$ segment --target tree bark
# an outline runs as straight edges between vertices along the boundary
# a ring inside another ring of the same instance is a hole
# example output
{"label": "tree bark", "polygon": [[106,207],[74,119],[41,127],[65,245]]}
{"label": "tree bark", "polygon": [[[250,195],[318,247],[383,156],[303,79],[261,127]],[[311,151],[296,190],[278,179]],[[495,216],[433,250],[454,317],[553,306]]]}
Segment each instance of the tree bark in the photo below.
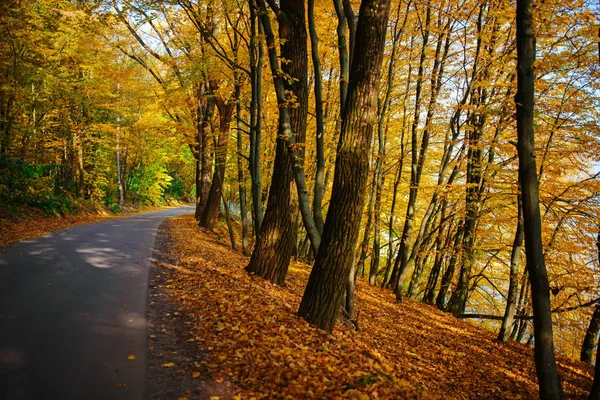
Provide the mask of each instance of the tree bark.
{"label": "tree bark", "polygon": [[598,343],[598,334],[600,331],[600,305],[596,305],[595,309],[592,316],[583,341],[580,356],[580,360],[586,362],[591,362],[594,349]]}
{"label": "tree bark", "polygon": [[541,224],[539,205],[539,193],[534,142],[534,89],[535,75],[533,66],[535,57],[535,40],[533,32],[532,9],[531,0],[517,0],[517,69],[518,87],[515,99],[517,114],[517,126],[518,140],[517,145],[519,160],[519,175],[522,191],[524,226],[527,267],[529,271],[534,316],[535,358],[540,394],[541,399],[560,399],[564,397],[555,361],[552,328],[552,317],[550,311],[550,296],[548,278],[543,254]]}
{"label": "tree bark", "polygon": [[454,241],[452,251],[452,255],[449,261],[447,270],[444,272],[441,283],[440,290],[436,298],[436,306],[441,309],[445,309],[446,305],[446,297],[454,276],[456,267],[460,254],[460,244],[462,241],[464,230],[464,222],[459,220],[457,230],[454,237]]}
{"label": "tree bark", "polygon": [[597,351],[596,358],[596,363],[594,373],[593,385],[590,391],[589,400],[600,400],[600,351]]}
{"label": "tree bark", "polygon": [[322,239],[298,313],[310,323],[324,330],[332,332],[344,294],[355,252],[368,172],[372,130],[377,117],[376,103],[377,87],[379,80],[390,2],[389,0],[362,0],[356,34],[355,52],[362,56],[352,61],[345,111],[342,117],[342,125],[338,146],[331,201],[337,207],[331,207],[328,212]]}
{"label": "tree bark", "polygon": [[395,278],[391,281],[397,299],[401,299],[403,288],[403,281],[406,274],[406,268],[409,252],[409,243],[412,233],[415,215],[415,209],[418,193],[418,188],[424,163],[425,155],[428,145],[428,130],[424,131],[419,150],[418,128],[421,114],[422,93],[425,67],[425,63],[427,55],[427,47],[430,35],[431,11],[431,4],[427,2],[426,18],[425,25],[422,30],[423,40],[420,56],[415,95],[415,105],[413,119],[411,129],[411,175],[409,195],[405,216],[404,225],[401,237],[398,254],[394,263],[394,270],[391,275]]}
{"label": "tree bark", "polygon": [[[598,344],[598,333],[600,330],[600,305],[597,305],[594,312],[584,339],[581,352],[580,361],[591,362],[592,355],[594,347]],[[600,351],[597,350],[595,371],[592,389],[591,389],[589,399],[600,399],[600,358],[598,355]],[[600,261],[600,231],[599,231],[596,244],[598,251],[598,261]]]}
{"label": "tree bark", "polygon": [[313,217],[319,234],[322,234],[324,225],[322,205],[324,192],[325,166],[324,117],[322,91],[322,86],[321,65],[318,50],[318,38],[315,25],[314,10],[314,0],[308,0],[308,23],[310,35],[311,50],[314,72],[314,86],[315,106],[316,128],[316,167],[314,188],[313,201]]}
{"label": "tree bark", "polygon": [[215,163],[213,176],[206,204],[202,213],[199,225],[212,231],[218,219],[220,209],[222,185],[225,175],[228,142],[231,122],[235,105],[234,102],[226,102],[222,99],[214,98],[219,112],[219,135],[215,149]]}
{"label": "tree bark", "polygon": [[[593,383],[590,393],[589,400],[600,400],[600,351],[597,351],[596,358],[596,362]],[[600,314],[600,306],[597,306],[594,312],[594,314],[590,323],[590,329],[592,325],[595,319],[596,324],[600,324],[600,315],[597,316],[597,313]],[[600,231],[597,238],[598,258],[600,262]],[[594,338],[598,337],[597,336],[598,328],[594,326],[595,331]],[[582,361],[584,361],[583,358],[583,347],[582,350]],[[591,357],[591,350],[590,352],[590,359]],[[599,32],[599,38],[600,36],[600,30]],[[591,331],[588,329],[588,333]],[[586,334],[586,340],[588,335]],[[596,341],[597,344],[597,338]]]}
{"label": "tree bark", "polygon": [[524,232],[522,212],[522,205],[521,196],[518,194],[517,205],[518,211],[517,222],[517,226],[511,254],[510,279],[506,307],[504,316],[498,339],[500,341],[506,341],[509,339],[516,311],[518,287],[518,274],[524,237]]}
{"label": "tree bark", "polygon": [[[258,0],[260,17],[267,41],[270,63],[279,105],[279,124],[273,175],[269,192],[269,198],[259,237],[246,270],[278,284],[284,283],[296,240],[297,226],[294,216],[290,185],[294,173],[293,168],[301,168],[301,165],[294,165],[294,149],[289,142],[291,138],[297,143],[303,143],[305,137],[308,100],[307,68],[308,62],[304,4],[298,4],[290,0],[281,1],[279,7],[275,10],[279,24],[279,32],[281,39],[281,58],[290,61],[282,66],[280,73],[274,46],[274,38],[264,0]],[[287,99],[285,93],[293,93],[295,103],[291,108],[289,104],[292,100]],[[282,74],[293,79],[282,79]]]}
{"label": "tree bark", "polygon": [[262,80],[263,58],[263,46],[259,38],[262,33],[262,27],[258,18],[256,10],[256,0],[249,0],[250,15],[252,37],[249,44],[250,64],[251,95],[250,112],[250,145],[249,166],[251,181],[251,192],[253,216],[253,228],[255,239],[258,240],[263,219],[262,196],[261,171],[260,168],[262,117]]}

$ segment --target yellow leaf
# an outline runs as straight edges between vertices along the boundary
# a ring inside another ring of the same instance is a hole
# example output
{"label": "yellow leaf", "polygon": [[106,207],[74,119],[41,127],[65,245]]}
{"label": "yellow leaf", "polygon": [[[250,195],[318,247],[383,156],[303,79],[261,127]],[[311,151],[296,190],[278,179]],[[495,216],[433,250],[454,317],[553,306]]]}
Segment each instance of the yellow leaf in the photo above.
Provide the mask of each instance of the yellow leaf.
{"label": "yellow leaf", "polygon": [[176,365],[174,362],[170,362],[162,364],[163,369],[164,368],[168,368],[172,367]]}
{"label": "yellow leaf", "polygon": [[131,354],[127,356],[127,360],[135,360],[136,357],[132,354]]}
{"label": "yellow leaf", "polygon": [[218,396],[212,396],[211,395],[210,400],[220,400],[220,397]]}
{"label": "yellow leaf", "polygon": [[200,373],[196,371],[195,370],[192,374],[193,379],[194,378],[198,378],[200,375]]}

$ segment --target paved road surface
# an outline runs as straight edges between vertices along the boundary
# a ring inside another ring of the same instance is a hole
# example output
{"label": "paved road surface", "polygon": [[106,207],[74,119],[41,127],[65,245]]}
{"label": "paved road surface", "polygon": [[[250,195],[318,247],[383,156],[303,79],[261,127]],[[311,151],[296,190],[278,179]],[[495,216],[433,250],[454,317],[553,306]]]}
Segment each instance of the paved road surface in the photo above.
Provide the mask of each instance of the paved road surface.
{"label": "paved road surface", "polygon": [[[125,399],[129,400],[146,398],[146,313],[148,274],[157,228],[166,217],[192,212],[192,207],[181,207],[115,220],[111,220],[59,231],[45,237],[21,242],[0,251],[0,399]],[[128,355],[135,355],[135,360],[127,360]]]}

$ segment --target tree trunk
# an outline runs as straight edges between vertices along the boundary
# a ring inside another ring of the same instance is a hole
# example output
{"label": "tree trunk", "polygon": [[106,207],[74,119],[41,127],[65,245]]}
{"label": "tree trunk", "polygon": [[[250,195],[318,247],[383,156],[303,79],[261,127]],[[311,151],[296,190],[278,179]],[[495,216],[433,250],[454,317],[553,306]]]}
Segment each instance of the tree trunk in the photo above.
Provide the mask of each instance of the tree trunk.
{"label": "tree trunk", "polygon": [[518,87],[515,99],[517,114],[517,129],[518,137],[519,175],[522,191],[524,226],[527,266],[530,278],[534,321],[535,347],[535,360],[541,399],[560,399],[564,397],[555,361],[552,328],[552,318],[550,310],[550,296],[548,278],[543,254],[541,224],[539,205],[539,193],[534,142],[534,89],[535,75],[533,66],[535,57],[535,41],[533,29],[531,0],[517,0],[517,69]]}
{"label": "tree trunk", "polygon": [[[293,168],[301,168],[301,165],[294,165],[294,149],[288,145],[291,128],[293,140],[302,144],[305,138],[308,101],[307,64],[307,37],[304,6],[290,0],[280,1],[280,9],[276,9],[281,40],[281,58],[290,60],[281,67],[282,75],[293,78],[282,80],[274,47],[274,39],[264,0],[258,0],[260,16],[267,40],[270,62],[279,105],[279,120],[274,169],[265,216],[247,271],[279,284],[284,283],[296,240],[297,228],[293,210],[293,204],[290,189],[290,182],[293,177]],[[293,94],[296,103],[292,108],[288,104],[284,92]]]}
{"label": "tree trunk", "polygon": [[213,97],[206,94],[208,84],[204,82],[197,84],[196,93],[197,101],[196,124],[197,137],[198,147],[199,173],[196,178],[197,180],[197,199],[195,216],[198,221],[200,221],[208,199],[210,188],[212,185],[212,157],[210,149],[209,129],[213,116],[215,105]]}
{"label": "tree trunk", "polygon": [[117,178],[119,198],[119,206],[122,207],[124,206],[124,193],[122,179],[121,162],[120,139],[120,125],[117,125],[116,132],[116,154],[117,174]]}
{"label": "tree trunk", "polygon": [[449,261],[447,269],[443,275],[439,292],[436,298],[436,306],[441,309],[445,309],[446,305],[446,297],[454,276],[456,267],[460,253],[460,244],[462,241],[464,230],[464,222],[459,220],[457,232],[456,231],[454,238],[454,244],[452,250],[452,255]]}
{"label": "tree trunk", "polygon": [[[428,143],[438,95],[441,89],[446,60],[450,49],[451,39],[451,19],[448,20],[442,29],[442,19],[437,22],[437,28],[443,31],[438,37],[430,82],[431,91],[427,110],[425,126],[422,137],[421,149],[418,157],[416,179],[415,185],[410,187],[414,192],[413,202],[416,202],[420,180],[428,148]],[[438,175],[438,185],[433,195],[428,208],[424,215],[416,238],[409,253],[409,244],[401,245],[399,270],[400,274],[396,288],[397,299],[402,300],[402,287],[411,265],[419,253],[425,234],[430,228],[432,216],[436,207],[449,164],[451,155],[457,138],[453,137],[451,141],[446,141],[444,154]],[[457,171],[449,178],[448,185],[451,184]],[[412,230],[412,221],[408,227]],[[409,230],[408,239],[412,235]],[[413,213],[411,219],[415,218]]]}
{"label": "tree trunk", "polygon": [[[441,219],[438,233],[435,244],[435,260],[430,272],[424,293],[423,302],[429,304],[433,304],[435,296],[435,291],[444,260],[443,248],[449,248],[450,238],[450,233],[446,234],[446,227],[450,225],[446,220],[447,199],[443,199],[441,206]],[[446,240],[444,242],[444,236],[446,236]]]}
{"label": "tree trunk", "polygon": [[[591,362],[593,350],[596,346],[598,342],[598,333],[600,330],[600,305],[597,305],[592,316],[583,342],[581,351],[580,360],[586,362]],[[600,231],[597,238],[598,258],[600,262]],[[596,376],[593,381],[596,382]],[[598,369],[598,365],[595,367]]]}
{"label": "tree trunk", "polygon": [[[596,358],[596,362],[593,383],[590,393],[589,400],[600,400],[600,351],[597,351]],[[590,329],[594,320],[595,320],[597,325],[599,322],[600,316],[597,316],[597,313],[600,313],[600,306],[597,306],[594,312],[594,314],[590,323]],[[598,258],[600,262],[600,231],[597,238]],[[595,327],[596,332],[593,337],[597,337],[598,328]],[[600,52],[600,40],[599,42],[599,54]],[[582,349],[582,361],[583,359],[583,347]],[[600,30],[599,32],[599,39],[600,37]],[[591,331],[588,329],[588,333]],[[587,332],[586,334],[586,340],[587,338]]]}
{"label": "tree trunk", "polygon": [[262,41],[258,40],[258,36],[262,34],[262,26],[257,16],[255,0],[249,0],[251,27],[252,37],[249,45],[250,63],[251,96],[250,111],[250,145],[249,166],[251,181],[251,192],[253,216],[253,228],[255,239],[258,240],[263,219],[262,196],[261,171],[260,168],[262,117],[262,80],[263,58],[263,48]]}
{"label": "tree trunk", "polygon": [[421,113],[422,93],[425,64],[427,53],[427,47],[430,35],[431,11],[431,3],[427,4],[425,25],[422,31],[423,37],[423,41],[421,49],[415,95],[415,105],[413,119],[411,129],[411,179],[409,194],[404,223],[398,254],[394,263],[394,270],[392,274],[394,278],[391,282],[393,288],[397,299],[401,299],[403,288],[403,280],[406,275],[406,268],[409,252],[409,242],[412,235],[412,231],[414,223],[416,202],[418,194],[418,188],[423,167],[425,155],[428,145],[428,133],[427,128],[424,132],[419,151],[418,129]]}
{"label": "tree trunk", "polygon": [[598,334],[600,331],[600,305],[596,305],[594,312],[592,316],[583,341],[580,356],[580,360],[586,362],[591,362],[592,360],[593,351],[596,346],[598,342]]}
{"label": "tree trunk", "polygon": [[212,230],[217,222],[220,210],[222,183],[224,182],[227,156],[227,151],[231,121],[235,105],[232,101],[227,103],[219,98],[214,98],[219,112],[219,136],[215,148],[215,163],[213,177],[205,207],[202,213],[199,225],[207,229]]}
{"label": "tree trunk", "polygon": [[600,351],[597,351],[596,358],[596,362],[593,383],[592,387],[590,391],[589,400],[600,400]]}
{"label": "tree trunk", "polygon": [[314,0],[308,0],[308,23],[310,35],[311,51],[315,78],[314,87],[315,105],[316,127],[316,166],[313,201],[313,213],[315,224],[319,233],[322,234],[324,225],[322,205],[324,192],[325,168],[324,115],[323,106],[322,89],[321,65],[318,50],[318,38],[315,25],[314,12]]}
{"label": "tree trunk", "polygon": [[356,34],[355,52],[362,55],[352,62],[348,91],[338,146],[331,201],[336,206],[329,209],[324,228],[322,240],[299,309],[299,314],[310,323],[324,330],[332,332],[344,294],[356,248],[369,165],[369,156],[373,126],[376,121],[376,98],[382,60],[390,0],[362,0]]}
{"label": "tree trunk", "polygon": [[507,303],[503,320],[500,330],[498,338],[499,341],[506,341],[509,339],[515,315],[518,289],[518,273],[524,237],[524,232],[522,212],[522,205],[521,196],[518,194],[517,205],[518,211],[517,226],[511,254],[511,262],[509,287],[507,299]]}

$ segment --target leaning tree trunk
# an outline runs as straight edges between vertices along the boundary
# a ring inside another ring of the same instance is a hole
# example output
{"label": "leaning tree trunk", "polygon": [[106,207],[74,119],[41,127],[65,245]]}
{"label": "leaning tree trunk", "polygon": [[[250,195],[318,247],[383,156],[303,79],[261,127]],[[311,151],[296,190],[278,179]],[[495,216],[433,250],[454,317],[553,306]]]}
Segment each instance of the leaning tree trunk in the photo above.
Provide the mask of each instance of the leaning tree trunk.
{"label": "leaning tree trunk", "polygon": [[498,338],[499,341],[508,341],[510,337],[510,333],[514,321],[514,317],[516,312],[518,288],[518,273],[521,255],[524,236],[524,232],[522,212],[522,205],[521,196],[518,194],[517,205],[518,211],[517,224],[517,228],[513,244],[511,255],[511,263],[509,287],[507,299],[507,303],[503,320],[500,330]]}
{"label": "leaning tree trunk", "polygon": [[[290,61],[282,66],[282,74],[293,79],[283,79],[283,90],[294,95],[295,103],[291,107],[281,98],[281,89],[277,97],[280,107],[278,133],[273,175],[270,187],[266,212],[250,262],[246,270],[281,285],[285,280],[297,236],[297,227],[290,187],[293,176],[293,164],[292,149],[288,147],[288,131],[291,127],[296,143],[303,143],[305,137],[308,100],[307,70],[308,66],[307,38],[304,3],[298,4],[291,0],[282,0],[278,9],[276,10],[281,40],[281,58]],[[274,40],[264,1],[259,1],[262,24],[269,43]],[[275,85],[281,84],[281,76],[277,75],[276,57],[273,57],[274,47],[268,46]]]}
{"label": "leaning tree trunk", "polygon": [[331,333],[335,324],[348,280],[358,237],[368,171],[372,131],[377,115],[376,105],[377,87],[380,74],[390,1],[386,0],[362,0],[356,34],[355,53],[362,55],[352,63],[347,96],[338,146],[331,201],[337,207],[331,207],[328,212],[321,242],[299,309],[299,314],[310,323]]}
{"label": "leaning tree trunk", "polygon": [[532,9],[531,0],[517,0],[516,24],[517,28],[517,67],[518,87],[515,99],[517,114],[517,126],[518,140],[517,145],[519,160],[519,175],[522,191],[526,255],[531,287],[534,322],[535,346],[535,360],[541,399],[560,399],[564,397],[555,361],[552,328],[549,283],[544,258],[542,243],[541,220],[539,206],[539,193],[534,142],[534,89],[535,75],[533,66],[535,57],[535,40],[533,32]]}

